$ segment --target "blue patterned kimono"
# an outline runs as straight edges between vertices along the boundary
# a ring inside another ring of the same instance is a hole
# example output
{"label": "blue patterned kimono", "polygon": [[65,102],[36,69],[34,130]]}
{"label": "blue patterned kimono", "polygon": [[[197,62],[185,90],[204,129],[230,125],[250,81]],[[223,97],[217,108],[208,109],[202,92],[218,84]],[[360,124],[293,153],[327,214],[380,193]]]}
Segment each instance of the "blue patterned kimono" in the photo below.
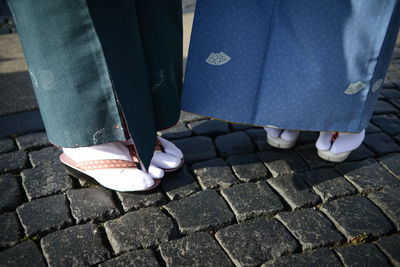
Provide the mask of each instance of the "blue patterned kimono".
{"label": "blue patterned kimono", "polygon": [[182,109],[220,119],[234,122],[264,126],[268,125],[286,129],[325,131],[358,132],[367,127],[384,80],[396,39],[400,21],[400,6],[398,0],[301,0],[199,0],[196,7],[182,100]]}

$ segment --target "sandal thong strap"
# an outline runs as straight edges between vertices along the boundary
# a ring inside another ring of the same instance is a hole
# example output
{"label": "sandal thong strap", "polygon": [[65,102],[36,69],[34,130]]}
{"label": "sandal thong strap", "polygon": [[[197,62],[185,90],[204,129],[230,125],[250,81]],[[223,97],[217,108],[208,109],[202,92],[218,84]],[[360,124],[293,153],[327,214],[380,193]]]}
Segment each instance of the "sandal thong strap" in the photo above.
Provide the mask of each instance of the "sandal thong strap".
{"label": "sandal thong strap", "polygon": [[156,142],[155,151],[162,151],[163,149],[163,147],[161,142],[157,137]]}
{"label": "sandal thong strap", "polygon": [[86,170],[105,169],[126,168],[137,168],[137,163],[124,160],[110,159],[105,159],[103,160],[93,160],[77,162],[75,165],[76,168],[86,171]]}

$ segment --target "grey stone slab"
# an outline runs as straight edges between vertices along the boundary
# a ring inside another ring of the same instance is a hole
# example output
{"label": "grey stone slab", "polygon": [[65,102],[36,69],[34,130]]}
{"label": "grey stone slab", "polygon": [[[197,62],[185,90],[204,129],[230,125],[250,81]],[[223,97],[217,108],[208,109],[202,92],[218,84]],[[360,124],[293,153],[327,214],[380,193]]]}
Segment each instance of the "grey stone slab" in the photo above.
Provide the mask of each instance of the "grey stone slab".
{"label": "grey stone slab", "polygon": [[16,172],[21,170],[25,167],[27,160],[27,156],[25,152],[23,151],[13,151],[15,152],[10,152],[2,154],[0,154],[0,175],[1,173],[12,172]]}
{"label": "grey stone slab", "polygon": [[362,196],[352,196],[343,198],[326,203],[321,206],[320,210],[324,212],[335,225],[341,233],[345,235],[348,241],[350,241],[354,237],[364,234],[375,236],[379,236],[391,232],[392,228],[391,224],[379,209],[366,198]]}
{"label": "grey stone slab", "polygon": [[15,210],[15,208],[19,206],[22,201],[22,195],[17,181],[13,174],[5,174],[4,175],[0,175],[0,211],[11,210]]}
{"label": "grey stone slab", "polygon": [[390,99],[389,102],[393,105],[397,107],[399,110],[400,108],[400,99]]}
{"label": "grey stone slab", "polygon": [[268,179],[267,181],[284,199],[290,206],[294,210],[298,208],[311,207],[316,205],[321,202],[321,198],[312,191],[312,187],[308,185],[305,181],[305,174],[295,174],[274,178]]}
{"label": "grey stone slab", "polygon": [[103,244],[99,229],[94,224],[84,224],[86,225],[81,225],[70,227],[69,228],[51,233],[41,239],[40,243],[43,251],[43,254],[49,266],[72,266],[93,265],[106,260],[110,258],[110,253]]}
{"label": "grey stone slab", "polygon": [[378,159],[379,163],[383,165],[390,173],[399,179],[400,179],[400,153],[392,153],[394,154],[389,154],[385,156]]}
{"label": "grey stone slab", "polygon": [[181,110],[181,112],[179,120],[181,122],[188,122],[203,119],[208,118],[205,116],[201,115],[185,111]]}
{"label": "grey stone slab", "polygon": [[304,144],[313,143],[315,144],[319,136],[319,132],[307,131],[300,131],[299,136],[297,142],[299,144]]}
{"label": "grey stone slab", "polygon": [[397,108],[387,102],[382,100],[378,100],[377,102],[374,110],[374,114],[380,114],[397,113],[399,110]]}
{"label": "grey stone slab", "polygon": [[309,250],[317,248],[341,244],[345,239],[336,229],[331,221],[324,216],[320,211],[312,209],[305,209],[292,212],[281,212],[275,217],[282,222],[285,226],[299,241],[302,246],[303,250]]}
{"label": "grey stone slab", "polygon": [[291,253],[300,247],[283,225],[272,219],[260,218],[243,223],[230,226],[217,232],[215,236],[217,240],[230,257],[233,262],[238,266],[250,266],[259,265],[266,261],[275,259],[285,254]]}
{"label": "grey stone slab", "polygon": [[21,172],[22,180],[22,184],[29,200],[36,198],[53,194],[65,192],[69,189],[73,187],[72,181],[70,177],[66,172],[64,168],[61,164],[57,162],[51,165],[43,166],[31,169],[27,169]]}
{"label": "grey stone slab", "polygon": [[161,185],[170,200],[174,200],[182,198],[190,195],[200,190],[201,190],[194,177],[190,174],[186,165],[185,165],[179,170],[174,172],[166,173],[162,181]]}
{"label": "grey stone slab", "polygon": [[123,208],[125,212],[135,210],[152,206],[160,206],[167,203],[162,193],[159,189],[155,189],[150,191],[138,192],[116,192],[117,195],[121,202]]}
{"label": "grey stone slab", "polygon": [[222,157],[226,157],[237,154],[242,154],[253,153],[255,150],[254,146],[251,141],[248,135],[242,131],[234,132],[219,136],[215,140],[215,144],[218,150]]}
{"label": "grey stone slab", "polygon": [[183,153],[184,155],[185,162],[189,164],[200,161],[202,161],[216,157],[216,152],[211,138],[203,136],[198,136],[194,137],[191,137],[172,141]]}
{"label": "grey stone slab", "polygon": [[325,202],[341,197],[355,194],[357,191],[344,177],[340,175],[336,172],[331,169],[317,169],[305,173],[305,182],[311,186],[315,193],[317,193],[321,198],[323,202]]}
{"label": "grey stone slab", "polygon": [[383,237],[376,242],[376,244],[384,253],[387,256],[394,266],[400,266],[400,245],[399,247],[400,241],[400,234],[395,235]]}
{"label": "grey stone slab", "polygon": [[375,153],[374,153],[370,150],[363,144],[361,144],[358,148],[351,152],[350,156],[345,160],[346,162],[359,161],[369,158],[375,157]]}
{"label": "grey stone slab", "polygon": [[14,142],[11,138],[3,138],[5,139],[0,139],[0,153],[4,153],[16,150],[17,148],[17,147]]}
{"label": "grey stone slab", "polygon": [[147,250],[139,250],[128,252],[122,255],[112,259],[106,261],[98,265],[100,267],[127,267],[125,266],[147,267],[160,266],[155,256],[153,251],[149,249],[145,249]]}
{"label": "grey stone slab", "polygon": [[126,213],[126,214],[119,218],[114,220],[108,221],[104,224],[108,239],[115,253],[119,253],[134,249],[143,248],[147,248],[153,246],[157,246],[162,243],[170,240],[176,238],[177,231],[171,219],[161,212],[161,210],[157,208],[147,208],[140,210]]}
{"label": "grey stone slab", "polygon": [[365,139],[364,140],[364,144],[375,153],[379,156],[382,156],[389,153],[398,152],[400,151],[400,147],[396,144],[392,138],[386,134],[382,133],[378,133],[380,134],[374,134],[366,135]]}
{"label": "grey stone slab", "polygon": [[41,166],[49,164],[52,164],[59,161],[59,156],[61,155],[62,151],[61,149],[53,146],[51,147],[43,148],[43,149],[36,151],[30,152],[29,155],[29,159],[33,167]]}
{"label": "grey stone slab", "polygon": [[234,123],[230,123],[231,129],[234,131],[239,131],[248,130],[246,129],[254,128],[254,126],[245,124]]}
{"label": "grey stone slab", "polygon": [[294,266],[302,266],[306,267],[323,266],[342,266],[341,262],[337,258],[332,251],[326,248],[317,249],[317,250],[306,253],[300,254],[293,254],[279,258],[274,261],[265,263],[260,267],[277,266],[275,267],[283,266],[281,267]]}
{"label": "grey stone slab", "polygon": [[387,114],[385,115],[373,116],[371,120],[376,125],[384,132],[390,135],[393,135],[400,134],[400,121],[399,117],[394,114]]}
{"label": "grey stone slab", "polygon": [[295,151],[291,150],[283,150],[273,149],[275,150],[270,150],[258,153],[257,155],[262,161],[266,166],[271,173],[273,177],[276,177],[291,174],[297,172],[307,171],[308,167],[307,165],[303,160]]}
{"label": "grey stone slab", "polygon": [[365,133],[368,134],[375,133],[379,133],[382,131],[379,128],[374,125],[370,123],[369,123],[368,127],[366,129]]}
{"label": "grey stone slab", "polygon": [[233,213],[229,209],[222,198],[214,190],[207,190],[195,194],[192,196],[179,200],[171,202],[163,207],[175,218],[182,233],[187,234],[199,231],[220,228],[232,222],[234,217]]}
{"label": "grey stone slab", "polygon": [[0,266],[10,266],[37,267],[46,266],[43,258],[39,250],[33,241],[27,241],[19,244],[6,250],[0,252]]}
{"label": "grey stone slab", "polygon": [[266,133],[264,129],[262,128],[256,128],[254,129],[250,129],[246,130],[246,132],[250,137],[252,141],[256,146],[258,150],[259,151],[263,151],[268,149],[272,149],[272,147],[268,145],[267,141],[266,140]]}
{"label": "grey stone slab", "polygon": [[249,183],[241,184],[225,189],[221,190],[221,194],[225,199],[230,206],[239,222],[242,222],[248,219],[255,217],[264,215],[267,216],[271,216],[284,209],[283,205],[279,198],[265,182],[259,182],[257,183]]}
{"label": "grey stone slab", "polygon": [[29,236],[39,234],[41,235],[48,232],[61,229],[73,224],[73,222],[69,215],[69,209],[66,202],[66,197],[63,193],[62,195],[57,195],[36,199],[29,202],[23,204],[17,208],[17,212],[26,235]]}
{"label": "grey stone slab", "polygon": [[344,176],[356,187],[359,192],[365,193],[381,189],[400,185],[400,181],[393,176],[385,170],[385,168],[373,159],[368,159],[360,162],[344,163],[337,165],[335,169]]}
{"label": "grey stone slab", "polygon": [[295,150],[306,162],[311,169],[315,169],[320,168],[329,167],[333,166],[333,163],[324,160],[319,157],[317,153],[317,148],[316,148],[314,143],[310,144],[307,144],[299,146],[296,146]]}
{"label": "grey stone slab", "polygon": [[23,134],[40,131],[44,131],[44,125],[39,110],[34,110],[36,111],[25,112],[6,116],[0,117],[0,138],[6,137],[17,134]]}
{"label": "grey stone slab", "polygon": [[187,125],[192,131],[194,134],[199,135],[204,135],[215,136],[227,133],[229,132],[229,124],[226,122],[218,120],[213,120],[207,119],[209,120],[203,120],[191,122]]}
{"label": "grey stone slab", "polygon": [[373,244],[359,244],[361,245],[350,246],[339,248],[335,250],[341,260],[346,267],[355,266],[392,266],[388,260],[382,252]]}
{"label": "grey stone slab", "polygon": [[233,266],[233,265],[229,258],[213,238],[208,233],[200,232],[189,236],[174,240],[168,242],[160,245],[160,249],[161,255],[167,266],[171,267],[180,266]]}
{"label": "grey stone slab", "polygon": [[186,125],[185,123],[179,123],[174,126],[168,129],[158,132],[158,135],[164,138],[169,139],[175,139],[187,137],[191,136],[192,132],[191,131]]}
{"label": "grey stone slab", "polygon": [[[13,246],[18,243],[20,231],[17,216],[13,213],[3,213],[5,214],[0,214],[0,237],[1,235],[0,244],[0,248],[9,247],[9,246]],[[1,266],[1,261],[0,264]]]}
{"label": "grey stone slab", "polygon": [[32,133],[20,136],[16,138],[16,142],[20,150],[25,150],[36,149],[44,147],[50,145],[47,136],[45,132],[38,132],[36,133]]}
{"label": "grey stone slab", "polygon": [[392,188],[386,189],[382,191],[376,192],[374,192],[368,195],[368,198],[374,202],[386,215],[395,225],[397,228],[399,232],[400,230],[400,187],[395,187],[397,188]]}
{"label": "grey stone slab", "polygon": [[199,182],[200,186],[204,189],[219,188],[225,188],[235,184],[239,183],[239,180],[235,178],[230,167],[228,165],[224,160],[220,158],[216,158],[203,162],[193,164],[192,168],[195,176]]}
{"label": "grey stone slab", "polygon": [[387,98],[390,99],[400,99],[400,91],[395,89],[384,89],[386,90],[382,90],[381,93],[383,95]]}
{"label": "grey stone slab", "polygon": [[91,221],[100,222],[111,219],[117,217],[120,213],[113,199],[111,191],[101,188],[85,188],[81,189],[74,189],[68,190],[67,195],[70,205],[72,215],[78,224],[79,223]]}
{"label": "grey stone slab", "polygon": [[267,169],[264,165],[255,154],[244,154],[242,155],[235,155],[230,157],[226,160],[231,166],[234,173],[240,180],[244,182],[248,182],[263,179],[269,177],[269,173]]}

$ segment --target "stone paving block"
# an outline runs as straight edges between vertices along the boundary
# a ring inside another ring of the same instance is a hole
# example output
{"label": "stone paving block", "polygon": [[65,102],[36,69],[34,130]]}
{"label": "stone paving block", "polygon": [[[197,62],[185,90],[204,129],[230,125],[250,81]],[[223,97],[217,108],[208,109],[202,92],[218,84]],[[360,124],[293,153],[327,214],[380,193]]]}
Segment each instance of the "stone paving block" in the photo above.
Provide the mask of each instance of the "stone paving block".
{"label": "stone paving block", "polygon": [[253,153],[255,149],[248,135],[242,131],[234,132],[219,136],[215,140],[215,144],[218,150],[222,157],[226,157],[237,154],[242,154]]}
{"label": "stone paving block", "polygon": [[[8,213],[0,214],[0,248],[9,247],[9,246],[13,246],[18,243],[19,239],[19,235],[20,233],[18,220],[16,215],[12,212]],[[1,262],[0,260],[0,264],[1,266]]]}
{"label": "stone paving block", "polygon": [[393,176],[385,170],[385,168],[373,159],[368,159],[360,162],[343,163],[336,166],[335,169],[344,176],[356,187],[359,192],[365,193],[381,189],[400,185],[400,181]]}
{"label": "stone paving block", "polygon": [[216,152],[211,138],[203,136],[197,136],[195,137],[191,137],[172,141],[180,149],[181,149],[184,155],[185,162],[189,164],[196,162],[205,160],[216,157]]}
{"label": "stone paving block", "polygon": [[192,235],[171,241],[160,245],[160,251],[163,259],[168,267],[183,266],[233,266],[233,265],[229,258],[213,238],[208,233],[200,232]]}
{"label": "stone paving block", "polygon": [[313,143],[315,147],[315,142],[316,142],[319,136],[319,132],[305,131],[301,131],[299,134],[299,136],[297,142],[298,144],[302,144]]}
{"label": "stone paving block", "polygon": [[346,162],[359,161],[363,160],[368,158],[375,157],[375,154],[370,150],[363,144],[361,144],[358,148],[351,152],[350,156],[345,160]]}
{"label": "stone paving block", "polygon": [[300,254],[292,254],[288,256],[281,257],[272,262],[268,262],[260,266],[263,267],[274,266],[278,267],[297,266],[330,266],[328,267],[335,266],[342,266],[341,262],[337,258],[332,251],[326,248],[322,248],[311,252]]}
{"label": "stone paving block", "polygon": [[155,256],[153,251],[149,249],[144,249],[146,250],[139,250],[128,252],[124,254],[113,259],[108,260],[98,265],[100,267],[125,267],[129,266],[146,267],[160,266]]}
{"label": "stone paving block", "polygon": [[362,244],[358,245],[350,246],[339,248],[335,250],[341,260],[346,267],[355,266],[377,266],[381,267],[386,266],[392,266],[388,260],[382,252],[373,244]]}
{"label": "stone paving block", "polygon": [[196,121],[189,123],[188,126],[191,129],[194,134],[199,135],[204,135],[215,136],[227,133],[229,132],[229,124],[226,122],[218,120],[213,120],[207,119],[209,120],[204,120]]}
{"label": "stone paving block", "polygon": [[201,115],[189,112],[188,112],[181,110],[181,112],[179,120],[181,122],[188,122],[203,119],[208,118],[205,116]]}
{"label": "stone paving block", "polygon": [[295,174],[274,178],[268,179],[267,181],[284,199],[290,206],[294,210],[298,208],[311,207],[316,205],[321,202],[321,198],[312,191],[312,187],[308,185],[305,181],[305,174]]}
{"label": "stone paving block", "polygon": [[276,177],[304,171],[308,169],[307,164],[303,160],[295,151],[291,150],[281,150],[275,149],[271,150],[265,151],[256,154],[263,162],[271,173],[273,177]]}
{"label": "stone paving block", "polygon": [[223,199],[213,190],[205,190],[194,195],[183,199],[171,202],[163,207],[175,218],[182,233],[187,234],[199,231],[220,228],[232,222],[234,218],[233,214],[229,209]]}
{"label": "stone paving block", "polygon": [[264,215],[271,216],[284,209],[283,205],[279,198],[271,189],[265,182],[259,182],[257,183],[247,183],[241,184],[225,189],[221,190],[221,194],[225,199],[230,206],[239,222],[242,222],[248,219],[255,217]]}
{"label": "stone paving block", "polygon": [[2,138],[4,139],[0,139],[0,153],[4,153],[12,151],[17,149],[17,148],[14,142],[11,138]]}
{"label": "stone paving block", "polygon": [[17,181],[13,174],[5,174],[4,175],[0,175],[0,211],[11,210],[15,210],[15,208],[19,206],[22,201],[22,195]]}
{"label": "stone paving block", "polygon": [[70,176],[66,172],[62,164],[57,162],[50,165],[44,166],[39,167],[31,169],[27,169],[21,172],[22,180],[22,184],[29,200],[40,197],[58,193],[65,192],[69,189],[73,187],[72,181]]}
{"label": "stone paving block", "polygon": [[262,128],[256,128],[254,129],[250,129],[246,130],[246,132],[250,137],[252,141],[256,146],[258,150],[259,151],[263,151],[268,149],[272,149],[272,147],[268,145],[267,141],[266,140],[266,133],[264,129]]}
{"label": "stone paving block", "polygon": [[397,135],[394,137],[393,137],[395,141],[399,144],[400,144],[400,134],[398,135]]}
{"label": "stone paving block", "polygon": [[393,135],[400,134],[400,121],[399,117],[394,114],[389,114],[385,115],[373,116],[371,120],[376,125],[384,132],[390,135]]}
{"label": "stone paving block", "polygon": [[400,99],[400,91],[395,89],[384,89],[386,90],[382,90],[381,93],[383,95],[387,98],[390,99]]}
{"label": "stone paving block", "polygon": [[264,165],[255,154],[244,154],[242,155],[235,155],[230,157],[226,160],[231,166],[234,173],[240,180],[244,182],[248,182],[263,179],[269,178],[269,173],[267,169]]}
{"label": "stone paving block", "polygon": [[167,203],[162,193],[158,188],[153,190],[140,192],[116,192],[118,197],[120,200],[123,208],[125,212],[135,210],[152,206],[160,206]]}
{"label": "stone paving block", "polygon": [[66,197],[63,193],[62,195],[56,195],[43,198],[36,199],[26,203],[17,208],[17,213],[20,219],[22,225],[27,236],[31,236],[37,234],[41,234],[60,229],[73,224],[73,222],[69,215],[69,209],[66,202]]}
{"label": "stone paving block", "polygon": [[179,123],[174,126],[168,129],[158,132],[158,135],[164,138],[169,139],[175,139],[187,137],[191,136],[192,131],[188,128],[187,127],[185,123]]}
{"label": "stone paving block", "polygon": [[119,253],[134,249],[143,248],[147,248],[153,246],[157,246],[162,243],[170,240],[176,238],[177,232],[172,220],[167,216],[161,212],[160,208],[147,208],[141,210],[130,212],[115,220],[107,221],[104,225],[108,239],[115,253]]}
{"label": "stone paving block", "polygon": [[380,129],[371,123],[370,122],[367,128],[366,127],[366,132],[364,133],[368,134],[375,133],[380,133],[381,131]]}
{"label": "stone paving block", "polygon": [[59,156],[61,155],[62,151],[61,149],[53,146],[51,147],[43,148],[43,149],[36,151],[30,152],[29,155],[29,159],[33,167],[41,166],[44,165],[48,164],[52,164],[56,161],[57,162],[59,162]]}
{"label": "stone paving block", "polygon": [[16,172],[21,170],[25,167],[27,160],[27,156],[25,152],[23,151],[13,151],[15,152],[10,152],[2,154],[0,154],[0,175],[1,173],[12,172]]}
{"label": "stone paving block", "polygon": [[311,169],[329,167],[333,166],[333,163],[326,161],[322,159],[318,156],[316,146],[315,148],[315,143],[311,143],[313,144],[309,144],[298,146],[296,146],[295,150],[301,156]]}
{"label": "stone paving block", "polygon": [[379,158],[378,159],[379,163],[383,165],[390,173],[399,179],[400,179],[400,153],[392,153],[394,154],[389,154],[383,157]]}
{"label": "stone paving block", "polygon": [[68,190],[67,195],[70,205],[72,215],[78,224],[79,223],[91,221],[100,222],[111,219],[117,217],[120,213],[113,199],[111,191],[101,188],[84,188],[82,189],[76,189]]}
{"label": "stone paving block", "polygon": [[380,134],[372,134],[366,135],[365,139],[364,140],[364,144],[375,153],[379,156],[382,156],[386,154],[396,152],[400,152],[400,147],[396,144],[392,138],[386,134],[382,133],[378,133]]}
{"label": "stone paving block", "polygon": [[39,148],[50,145],[47,136],[45,132],[39,132],[35,133],[32,133],[16,137],[16,142],[20,150],[26,150]]}
{"label": "stone paving block", "polygon": [[278,258],[279,257],[284,254],[291,253],[299,248],[298,244],[282,224],[272,219],[260,218],[243,223],[230,226],[217,232],[215,236],[220,244],[230,257],[233,262],[238,266],[250,266],[259,265],[266,261]]}
{"label": "stone paving block", "polygon": [[246,130],[252,128],[254,128],[254,126],[250,125],[235,123],[230,123],[230,125],[233,131],[241,131]]}
{"label": "stone paving block", "polygon": [[43,258],[39,250],[33,241],[27,241],[19,244],[6,250],[0,252],[0,266],[14,266],[33,267],[37,267],[46,266]]}
{"label": "stone paving block", "polygon": [[312,187],[315,193],[320,196],[323,202],[325,202],[341,197],[355,194],[357,191],[344,177],[340,175],[336,172],[331,169],[317,169],[305,173],[305,182]]}
{"label": "stone paving block", "polygon": [[399,110],[400,108],[400,99],[390,99],[389,102],[393,105],[397,107]]}
{"label": "stone paving block", "polygon": [[400,230],[400,187],[399,187],[387,189],[378,192],[374,192],[368,195],[368,198],[374,202],[386,215],[396,226],[399,232]]}
{"label": "stone paving block", "polygon": [[200,190],[201,190],[196,181],[191,174],[190,174],[186,165],[185,165],[179,170],[174,172],[166,173],[162,181],[161,185],[170,200],[174,200],[182,198],[190,195]]}
{"label": "stone paving block", "polygon": [[392,227],[389,221],[383,214],[379,208],[374,205],[366,198],[362,196],[352,196],[343,198],[326,203],[321,206],[320,210],[323,211],[347,239],[349,241],[354,237],[361,235],[365,233],[374,236],[379,236],[388,233],[392,231]]}
{"label": "stone paving block", "polygon": [[336,229],[331,221],[324,216],[320,211],[312,209],[304,209],[291,212],[282,212],[277,214],[276,218],[281,221],[286,228],[295,236],[302,246],[303,250],[309,250],[321,247],[336,245],[338,245],[346,240]]}
{"label": "stone paving block", "polygon": [[384,253],[387,256],[394,266],[400,266],[400,245],[399,247],[400,241],[400,234],[395,235],[383,237],[376,242],[376,244]]}
{"label": "stone paving block", "polygon": [[70,227],[69,228],[51,233],[41,239],[41,247],[43,251],[43,254],[49,266],[75,266],[92,265],[101,262],[110,258],[110,253],[103,244],[99,229],[94,224],[84,224],[86,225],[81,225]]}
{"label": "stone paving block", "polygon": [[201,187],[204,189],[219,188],[225,188],[235,184],[239,183],[239,180],[235,178],[230,167],[228,165],[224,160],[220,158],[216,158],[203,162],[193,164],[192,168],[195,176],[199,182]]}
{"label": "stone paving block", "polygon": [[375,107],[374,112],[374,114],[382,114],[393,113],[397,113],[398,111],[399,110],[387,102],[382,100],[378,100]]}

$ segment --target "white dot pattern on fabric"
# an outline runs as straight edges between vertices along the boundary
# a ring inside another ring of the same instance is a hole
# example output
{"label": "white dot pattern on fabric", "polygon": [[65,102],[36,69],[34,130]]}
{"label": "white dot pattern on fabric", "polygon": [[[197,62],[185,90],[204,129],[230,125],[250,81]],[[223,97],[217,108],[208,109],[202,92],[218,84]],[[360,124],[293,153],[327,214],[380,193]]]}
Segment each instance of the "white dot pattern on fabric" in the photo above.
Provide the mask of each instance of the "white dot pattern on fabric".
{"label": "white dot pattern on fabric", "polygon": [[231,59],[231,57],[230,57],[223,52],[219,52],[221,53],[211,53],[207,59],[205,60],[208,64],[213,65],[222,65],[228,63]]}
{"label": "white dot pattern on fabric", "polygon": [[376,81],[371,90],[373,94],[374,93],[381,87],[381,86],[383,82],[383,79],[380,79]]}
{"label": "white dot pattern on fabric", "polygon": [[358,82],[350,84],[346,90],[345,89],[344,93],[349,95],[358,93],[358,92],[364,88],[365,88],[366,84],[360,81],[358,81]]}

